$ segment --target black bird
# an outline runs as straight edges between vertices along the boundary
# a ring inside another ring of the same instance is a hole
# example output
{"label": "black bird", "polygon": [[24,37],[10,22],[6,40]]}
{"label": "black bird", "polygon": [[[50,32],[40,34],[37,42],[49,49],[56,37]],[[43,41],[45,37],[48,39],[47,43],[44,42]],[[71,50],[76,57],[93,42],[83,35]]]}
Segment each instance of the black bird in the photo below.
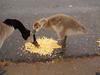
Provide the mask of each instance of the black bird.
{"label": "black bird", "polygon": [[1,48],[5,40],[12,34],[14,30],[18,29],[20,32],[24,40],[25,40],[29,39],[27,38],[30,37],[31,33],[30,35],[30,30],[29,30],[26,28],[25,27],[22,23],[23,22],[18,21],[20,20],[14,19],[6,19],[5,21],[1,22],[0,23],[0,48]]}

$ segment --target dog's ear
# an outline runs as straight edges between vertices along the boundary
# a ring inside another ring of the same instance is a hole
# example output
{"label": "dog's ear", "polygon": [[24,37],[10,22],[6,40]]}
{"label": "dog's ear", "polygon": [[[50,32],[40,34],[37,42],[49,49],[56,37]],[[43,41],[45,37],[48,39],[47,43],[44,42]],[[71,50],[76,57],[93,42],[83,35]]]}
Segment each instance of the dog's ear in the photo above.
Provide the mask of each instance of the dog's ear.
{"label": "dog's ear", "polygon": [[32,25],[35,27],[39,25],[40,24],[37,22]]}
{"label": "dog's ear", "polygon": [[37,22],[36,21],[33,25],[33,29],[39,29],[37,28],[41,25]]}
{"label": "dog's ear", "polygon": [[40,22],[43,26],[46,22],[47,23],[48,20],[46,18],[42,18],[40,21]]}

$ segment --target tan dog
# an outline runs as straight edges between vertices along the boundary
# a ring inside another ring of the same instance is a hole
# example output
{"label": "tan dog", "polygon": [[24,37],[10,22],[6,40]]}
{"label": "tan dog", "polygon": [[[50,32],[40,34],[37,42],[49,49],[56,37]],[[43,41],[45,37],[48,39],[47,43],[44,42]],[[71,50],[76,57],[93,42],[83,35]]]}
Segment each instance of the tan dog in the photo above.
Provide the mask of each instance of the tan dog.
{"label": "tan dog", "polygon": [[73,17],[62,14],[58,14],[45,18],[43,18],[33,23],[33,29],[37,31],[38,31],[42,28],[50,28],[54,29],[54,30],[57,34],[59,38],[59,39],[63,40],[61,39],[66,39],[67,36],[78,34],[82,34],[86,33],[86,28],[85,30],[84,26],[81,25],[78,21],[73,18]]}

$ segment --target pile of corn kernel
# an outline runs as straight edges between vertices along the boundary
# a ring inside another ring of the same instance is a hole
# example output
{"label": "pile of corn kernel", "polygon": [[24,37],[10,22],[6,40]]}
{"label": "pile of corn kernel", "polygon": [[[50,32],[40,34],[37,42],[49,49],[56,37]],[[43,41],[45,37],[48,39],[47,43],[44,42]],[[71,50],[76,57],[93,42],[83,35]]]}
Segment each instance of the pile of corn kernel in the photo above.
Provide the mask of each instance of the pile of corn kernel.
{"label": "pile of corn kernel", "polygon": [[55,48],[61,48],[61,46],[57,44],[59,43],[57,41],[52,39],[53,38],[48,38],[44,37],[42,38],[38,38],[37,41],[40,46],[39,48],[35,47],[34,44],[33,44],[30,42],[26,42],[24,48],[24,50],[29,51],[31,53],[37,53],[41,55],[52,55],[53,52]]}

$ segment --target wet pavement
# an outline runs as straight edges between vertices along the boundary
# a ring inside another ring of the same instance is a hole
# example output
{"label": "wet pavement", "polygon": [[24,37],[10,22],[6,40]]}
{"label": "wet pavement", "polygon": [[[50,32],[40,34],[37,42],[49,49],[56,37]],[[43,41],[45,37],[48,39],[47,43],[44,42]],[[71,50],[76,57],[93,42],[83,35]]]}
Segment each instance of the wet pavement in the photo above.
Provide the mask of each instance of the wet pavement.
{"label": "wet pavement", "polygon": [[[68,56],[77,56],[89,54],[89,55],[96,54],[100,52],[100,48],[98,46],[96,42],[99,37],[100,39],[100,0],[52,0],[54,1],[50,0],[1,0],[0,3],[0,20],[2,21],[8,18],[14,18],[18,19],[23,22],[23,23],[28,29],[32,30],[32,25],[33,21],[34,21],[40,18],[45,17],[59,13],[63,13],[67,15],[73,16],[77,19],[87,28],[88,32],[89,33],[84,35],[72,36],[68,37],[68,41],[66,41],[67,43],[67,47],[65,55]],[[11,59],[13,60],[22,59],[22,60],[27,58],[28,57],[26,54],[26,57],[23,57],[22,52],[20,48],[21,48],[24,42],[24,41],[21,36],[21,35],[17,29],[5,42],[1,49],[0,50],[0,59]],[[53,32],[55,31],[44,30],[42,29],[41,31],[37,33],[37,37],[41,36],[45,36],[54,38],[55,39],[57,38],[55,33]]]}

